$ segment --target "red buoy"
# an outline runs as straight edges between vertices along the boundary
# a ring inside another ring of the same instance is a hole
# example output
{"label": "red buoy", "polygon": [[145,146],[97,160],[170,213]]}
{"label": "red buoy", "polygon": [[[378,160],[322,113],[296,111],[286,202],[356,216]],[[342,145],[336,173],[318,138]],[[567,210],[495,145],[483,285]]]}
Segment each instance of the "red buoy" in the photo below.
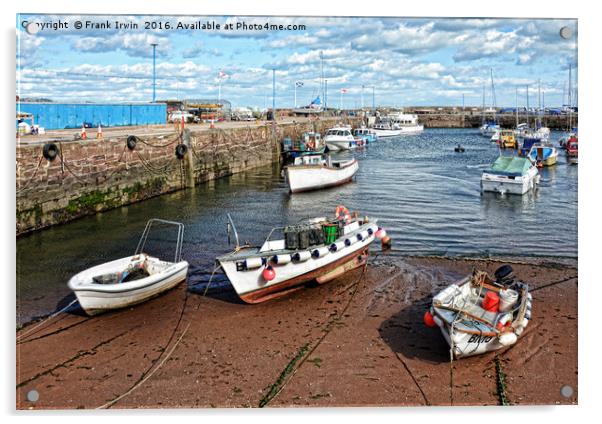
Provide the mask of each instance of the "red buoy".
{"label": "red buoy", "polygon": [[424,315],[424,322],[427,327],[431,327],[431,328],[436,326],[433,315],[431,314],[429,310],[427,310]]}
{"label": "red buoy", "polygon": [[267,281],[270,281],[274,279],[276,275],[274,270],[272,266],[270,265],[269,265],[263,270],[262,274],[263,278]]}
{"label": "red buoy", "polygon": [[490,312],[494,312],[496,313],[498,312],[499,304],[499,295],[496,293],[492,291],[488,291],[486,294],[482,304],[483,309],[484,309]]}

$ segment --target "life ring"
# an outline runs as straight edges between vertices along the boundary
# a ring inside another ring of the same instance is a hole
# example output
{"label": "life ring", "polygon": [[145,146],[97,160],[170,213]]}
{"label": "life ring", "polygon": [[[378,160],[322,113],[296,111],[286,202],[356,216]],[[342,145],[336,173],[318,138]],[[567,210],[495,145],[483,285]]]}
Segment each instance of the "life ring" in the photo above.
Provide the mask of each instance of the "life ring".
{"label": "life ring", "polygon": [[133,135],[131,135],[127,137],[126,144],[128,149],[130,150],[134,150],[136,146],[137,142],[137,137]]}
{"label": "life ring", "polygon": [[350,223],[351,221],[351,215],[349,211],[345,206],[341,205],[338,205],[335,211],[335,216],[338,221],[342,218],[346,221],[344,222]]}
{"label": "life ring", "polygon": [[315,148],[315,144],[313,140],[309,140],[311,141],[308,141],[307,146],[309,150],[314,150]]}
{"label": "life ring", "polygon": [[59,149],[57,145],[54,143],[49,142],[44,145],[43,150],[43,155],[48,161],[52,161],[57,157],[59,153]]}
{"label": "life ring", "polygon": [[178,144],[175,149],[175,153],[177,158],[180,159],[184,159],[182,158],[186,155],[188,148],[185,144]]}

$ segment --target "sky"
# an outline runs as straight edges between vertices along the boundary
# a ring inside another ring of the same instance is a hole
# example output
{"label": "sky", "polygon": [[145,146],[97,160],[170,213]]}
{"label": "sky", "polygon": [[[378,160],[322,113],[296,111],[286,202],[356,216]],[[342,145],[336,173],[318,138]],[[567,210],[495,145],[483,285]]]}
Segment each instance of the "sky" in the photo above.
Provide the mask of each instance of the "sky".
{"label": "sky", "polygon": [[[539,104],[538,85],[544,105],[554,107],[567,102],[569,66],[573,68],[573,88],[577,87],[577,19],[487,19],[372,17],[279,17],[75,15],[17,15],[17,96],[29,98],[47,98],[57,101],[122,102],[148,102],[153,98],[153,51],[151,44],[156,43],[156,100],[225,98],[235,107],[271,107],[273,75],[275,71],[276,107],[293,107],[296,93],[298,107],[305,105],[322,92],[321,64],[327,87],[326,101],[330,108],[372,106],[373,94],[376,106],[461,106],[463,97],[466,106],[482,106],[484,90],[486,106],[494,104],[491,76],[492,71],[496,107],[514,107],[518,93],[519,105],[526,106],[528,85],[530,107]],[[37,34],[25,31],[23,22],[37,22]],[[569,28],[569,38],[559,36],[562,27]]]}

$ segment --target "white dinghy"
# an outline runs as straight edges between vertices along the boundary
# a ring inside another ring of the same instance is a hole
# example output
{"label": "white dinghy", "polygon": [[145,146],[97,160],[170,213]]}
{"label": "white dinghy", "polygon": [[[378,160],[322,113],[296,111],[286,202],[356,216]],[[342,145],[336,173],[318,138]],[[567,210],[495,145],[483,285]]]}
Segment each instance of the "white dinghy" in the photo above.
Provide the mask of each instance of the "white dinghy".
{"label": "white dinghy", "polygon": [[[233,252],[220,256],[217,260],[240,298],[247,303],[258,303],[281,296],[303,287],[304,283],[316,280],[320,284],[328,282],[351,270],[365,265],[368,254],[368,247],[377,237],[385,244],[391,241],[384,231],[377,226],[376,221],[365,217],[361,218],[351,215],[345,207],[338,206],[335,219],[319,218],[308,219],[292,226],[273,228],[261,247],[239,246],[236,231],[237,247]],[[235,225],[230,221],[231,229]]]}
{"label": "white dinghy", "polygon": [[515,344],[531,319],[531,308],[532,298],[526,283],[515,280],[512,268],[508,265],[504,265],[495,272],[495,281],[484,272],[474,270],[472,275],[448,287],[433,298],[432,307],[425,313],[424,322],[429,328],[438,326],[449,345],[455,358],[470,356],[497,350]]}
{"label": "white dinghy", "polygon": [[350,182],[359,169],[358,163],[356,159],[341,161],[332,161],[329,155],[306,155],[295,158],[294,163],[286,168],[285,176],[291,193],[295,193],[320,189],[337,186]]}
{"label": "white dinghy", "polygon": [[[152,219],[147,222],[134,255],[95,266],[78,273],[69,280],[68,287],[75,293],[82,309],[89,315],[94,315],[109,310],[130,306],[147,300],[175,286],[186,279],[188,268],[188,262],[181,260],[181,254],[184,226],[180,223],[158,219]],[[143,252],[151,227],[156,223],[177,226],[177,238],[174,262],[164,261]]]}

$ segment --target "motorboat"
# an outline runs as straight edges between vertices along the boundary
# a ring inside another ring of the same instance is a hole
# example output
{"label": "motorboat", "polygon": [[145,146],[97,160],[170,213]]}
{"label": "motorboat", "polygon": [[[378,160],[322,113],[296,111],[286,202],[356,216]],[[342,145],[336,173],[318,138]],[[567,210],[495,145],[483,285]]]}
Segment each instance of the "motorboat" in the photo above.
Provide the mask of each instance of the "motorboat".
{"label": "motorboat", "polygon": [[498,350],[514,345],[523,333],[531,320],[532,298],[527,284],[515,278],[512,267],[507,264],[496,270],[494,278],[490,277],[486,272],[474,270],[472,274],[449,286],[433,297],[432,304],[423,317],[427,326],[439,329],[449,345],[454,358],[461,358]]}
{"label": "motorboat", "polygon": [[377,226],[377,220],[352,214],[343,205],[336,208],[335,219],[320,217],[304,220],[294,225],[273,228],[261,246],[240,246],[234,223],[230,220],[237,242],[237,247],[231,252],[216,259],[240,298],[247,303],[258,303],[279,297],[302,288],[305,283],[315,281],[320,284],[328,282],[351,270],[365,265],[370,244],[377,238],[384,240],[388,237],[384,231]]}
{"label": "motorboat", "polygon": [[343,161],[333,161],[329,155],[322,155],[314,154],[312,155],[306,155],[296,158],[293,164],[286,167],[285,172],[286,179],[291,193],[295,193],[316,190],[341,185],[351,181],[359,168],[358,161],[354,159]]}
{"label": "motorboat", "polygon": [[[186,279],[189,263],[181,259],[181,255],[184,227],[181,223],[159,219],[151,219],[147,223],[139,242],[134,255],[115,260],[89,268],[73,276],[68,282],[68,286],[75,294],[82,309],[89,315],[93,315],[106,311],[131,306],[145,301],[174,287]],[[163,260],[145,253],[146,242],[150,231],[154,224],[164,224],[176,227],[177,231],[175,254],[173,261]]]}
{"label": "motorboat", "polygon": [[578,163],[578,138],[575,134],[575,136],[571,136],[566,143],[566,150],[567,160],[571,163],[575,164]]}
{"label": "motorboat", "polygon": [[418,117],[414,114],[407,114],[399,112],[401,113],[393,113],[386,116],[379,120],[379,122],[374,125],[372,129],[379,138],[406,135],[412,135],[421,133],[424,129],[424,125],[418,124]]}
{"label": "motorboat", "polygon": [[558,151],[554,146],[548,143],[536,143],[532,145],[532,146],[528,154],[529,158],[536,163],[536,167],[552,166],[557,163]]}
{"label": "motorboat", "polygon": [[368,144],[374,142],[378,140],[378,137],[376,133],[373,129],[364,127],[360,127],[362,128],[357,128],[353,130],[353,135],[356,140],[363,140],[365,144]]}
{"label": "motorboat", "polygon": [[509,148],[514,149],[518,148],[518,144],[513,130],[499,130],[499,136],[498,145],[502,148]]}
{"label": "motorboat", "polygon": [[500,131],[501,127],[497,123],[487,122],[482,125],[479,129],[479,131],[482,136],[491,138],[495,133]]}
{"label": "motorboat", "polygon": [[357,148],[357,142],[353,136],[351,130],[350,126],[339,125],[335,127],[328,130],[324,138],[324,141],[329,151],[334,151],[351,150]]}
{"label": "motorboat", "polygon": [[483,171],[481,179],[481,190],[503,194],[513,194],[522,195],[534,188],[539,182],[540,177],[537,168],[533,162],[527,157],[499,156],[489,169]]}

